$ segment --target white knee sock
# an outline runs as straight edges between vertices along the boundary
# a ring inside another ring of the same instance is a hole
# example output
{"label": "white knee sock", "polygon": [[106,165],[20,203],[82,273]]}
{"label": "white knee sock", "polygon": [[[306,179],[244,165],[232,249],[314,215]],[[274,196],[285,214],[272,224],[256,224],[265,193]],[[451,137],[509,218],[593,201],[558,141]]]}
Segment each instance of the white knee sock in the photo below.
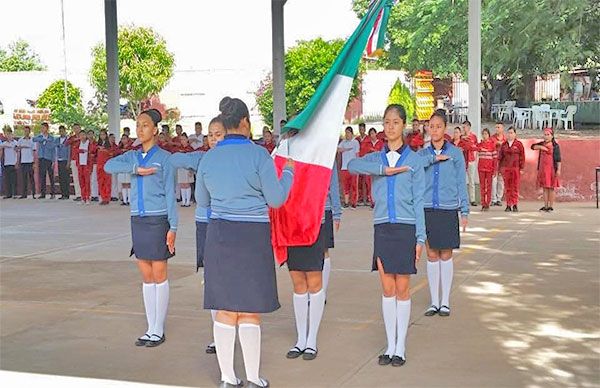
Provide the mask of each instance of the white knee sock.
{"label": "white knee sock", "polygon": [[307,342],[307,348],[311,348],[317,350],[317,339],[319,327],[323,315],[325,303],[325,293],[323,289],[322,289],[316,293],[311,293],[309,296],[310,301],[309,312],[309,328]]}
{"label": "white knee sock", "polygon": [[385,326],[388,345],[385,355],[393,356],[395,351],[396,343],[396,328],[397,314],[396,312],[397,308],[396,297],[394,296],[388,297],[382,296],[382,306],[384,322]]}
{"label": "white knee sock", "polygon": [[126,188],[127,198],[127,199],[126,203],[130,203],[131,197],[131,188]]}
{"label": "white knee sock", "polygon": [[222,381],[230,384],[237,385],[238,381],[234,369],[234,355],[236,332],[236,327],[232,326],[216,321],[213,323],[213,333],[215,341],[218,362],[221,372],[221,379]]}
{"label": "white knee sock", "polygon": [[308,301],[309,297],[308,292],[304,294],[293,294],[293,305],[294,309],[297,332],[297,342],[295,346],[302,350],[306,348],[307,335],[308,317]]}
{"label": "white knee sock", "polygon": [[431,299],[431,305],[435,306],[439,308],[440,307],[439,298],[439,293],[440,271],[440,265],[438,260],[434,262],[427,260],[427,274],[428,280]]}
{"label": "white knee sock", "polygon": [[409,299],[407,300],[397,300],[397,337],[395,351],[394,355],[401,356],[399,357],[405,358],[405,342],[407,331],[409,325],[411,308],[411,300]]}
{"label": "white knee sock", "polygon": [[122,188],[122,200],[124,203],[128,203],[129,201],[128,202],[128,197],[127,188]]}
{"label": "white knee sock", "polygon": [[441,259],[441,278],[442,296],[441,305],[450,307],[449,300],[450,294],[453,278],[453,259],[451,258],[445,261]]}
{"label": "white knee sock", "polygon": [[168,308],[169,300],[169,283],[167,279],[164,282],[156,285],[156,318],[154,330],[153,334],[155,334],[161,337],[163,336],[166,317]]}
{"label": "white knee sock", "polygon": [[331,261],[329,257],[324,258],[324,264],[322,274],[322,279],[323,289],[326,295],[328,287],[328,286],[331,268]]}
{"label": "white knee sock", "polygon": [[263,385],[259,375],[261,351],[261,330],[259,325],[247,323],[239,324],[239,334],[240,342],[244,359],[244,362],[247,380],[261,386]]}
{"label": "white knee sock", "polygon": [[215,322],[216,320],[216,315],[218,310],[211,310],[213,309],[210,310],[212,321]]}
{"label": "white knee sock", "polygon": [[142,292],[143,290],[143,298],[148,327],[146,333],[148,337],[153,334],[156,317],[156,283],[143,283]]}
{"label": "white knee sock", "polygon": [[[184,205],[188,205],[190,201],[191,197],[191,189],[185,188],[181,188],[182,202]],[[189,194],[188,192],[189,190]]]}

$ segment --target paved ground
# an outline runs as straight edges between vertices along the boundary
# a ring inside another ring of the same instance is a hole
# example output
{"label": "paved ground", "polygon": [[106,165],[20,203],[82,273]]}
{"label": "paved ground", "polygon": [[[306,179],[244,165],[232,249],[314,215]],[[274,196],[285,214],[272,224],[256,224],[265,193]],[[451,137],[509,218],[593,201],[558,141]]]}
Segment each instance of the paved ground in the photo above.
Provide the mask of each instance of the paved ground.
{"label": "paved ground", "polygon": [[[600,288],[599,284],[600,212],[590,204],[559,204],[554,215],[537,213],[538,203],[524,203],[520,214],[506,214],[499,207],[488,213],[473,213],[468,233],[463,234],[463,249],[455,255],[455,281],[452,297],[453,315],[449,318],[426,318],[422,314],[429,302],[424,261],[412,281],[413,307],[407,347],[408,363],[403,368],[379,367],[375,360],[386,344],[380,310],[380,291],[377,274],[369,273],[372,229],[369,210],[346,211],[337,240],[329,295],[319,340],[320,353],[317,361],[288,360],[283,356],[295,340],[290,281],[285,267],[278,271],[281,310],[265,317],[263,329],[263,373],[275,387],[314,387],[337,386],[368,387],[423,387],[442,386],[465,387],[591,387],[600,385]],[[128,254],[130,243],[128,214],[121,206],[82,206],[59,201],[1,200],[0,366],[2,370],[185,386],[215,386],[219,377],[216,358],[203,352],[211,334],[210,315],[201,309],[202,295],[201,276],[194,271],[194,242],[192,208],[182,211],[177,255],[170,264],[171,301],[165,345],[155,349],[136,348],[132,342],[145,328],[139,276]],[[239,376],[244,377],[241,354],[238,348],[235,365]],[[85,386],[78,382],[67,386]]]}

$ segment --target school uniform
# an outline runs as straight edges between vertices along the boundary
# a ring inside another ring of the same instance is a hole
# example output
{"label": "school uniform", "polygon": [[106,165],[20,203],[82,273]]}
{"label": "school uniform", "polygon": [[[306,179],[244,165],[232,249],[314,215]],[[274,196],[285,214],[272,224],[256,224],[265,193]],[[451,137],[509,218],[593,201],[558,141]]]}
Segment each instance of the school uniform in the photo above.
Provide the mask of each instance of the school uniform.
{"label": "school uniform", "polygon": [[39,165],[39,180],[40,184],[41,198],[44,198],[46,194],[46,177],[47,175],[50,182],[50,191],[52,196],[54,196],[54,176],[53,163],[55,159],[55,138],[50,135],[45,136],[40,134],[32,139],[37,145],[37,149]]}
{"label": "school uniform", "polygon": [[94,151],[94,144],[88,140],[87,141],[79,143],[78,152],[78,159],[76,160],[78,168],[78,172],[82,201],[91,201],[91,191],[92,155]]}
{"label": "school uniform", "polygon": [[499,154],[499,167],[504,178],[505,188],[505,194],[507,206],[514,206],[518,204],[520,183],[520,171],[524,168],[525,160],[525,156],[523,144],[518,140],[515,139],[513,142],[507,141],[502,144]]}
{"label": "school uniform", "polygon": [[79,181],[77,160],[79,157],[79,143],[80,141],[78,133],[70,136],[67,140],[67,144],[71,147],[70,153],[71,157],[70,163],[70,167],[73,184],[76,199],[81,197],[81,190]]}
{"label": "school uniform", "polygon": [[278,181],[273,160],[265,149],[241,135],[228,135],[201,159],[196,179],[196,199],[199,206],[212,209],[207,230],[207,240],[212,242],[204,248],[205,284],[204,308],[208,309],[255,313],[265,313],[277,310],[280,306],[278,301],[273,253],[270,239],[271,233],[268,208],[281,206],[287,198],[293,181],[293,171],[287,168],[283,170],[282,178]]}
{"label": "school uniform", "polygon": [[[367,175],[359,175],[357,182],[358,182],[357,187],[357,194],[358,202],[370,202],[369,197],[370,196],[369,191],[370,191],[366,181],[368,177]],[[359,150],[358,157],[361,157],[365,155],[367,150],[368,144],[362,144],[370,140],[367,134],[363,137],[358,136],[354,139],[359,143]]]}
{"label": "school uniform", "polygon": [[476,155],[478,139],[476,133],[470,132],[463,141],[467,142],[466,143],[465,152],[465,162],[467,170],[467,185],[469,198],[471,202],[475,202],[475,188],[477,169],[477,155]]}
{"label": "school uniform", "polygon": [[27,197],[30,186],[33,197],[35,194],[35,182],[33,173],[34,153],[34,141],[30,138],[20,138],[18,144],[20,155],[20,170],[22,182],[22,197]]}
{"label": "school uniform", "polygon": [[549,189],[554,189],[561,186],[557,174],[558,165],[561,161],[560,147],[556,141],[546,142],[543,141],[538,143],[533,144],[531,147],[532,151],[535,146],[544,146],[548,149],[547,151],[539,150],[539,155],[537,167],[538,171],[537,182],[538,187]]}
{"label": "school uniform", "polygon": [[[425,226],[425,220],[423,212],[424,174],[421,158],[405,144],[399,150],[391,152],[387,145],[379,152],[370,154],[350,162],[348,168],[353,173],[362,173],[371,175],[373,179],[372,193],[375,201],[375,206],[373,215],[374,227],[374,250],[371,270],[377,270],[377,257],[381,260],[385,273],[396,274],[413,274],[417,272],[415,264],[415,245],[424,244],[426,239]],[[390,176],[385,176],[385,168],[391,166],[409,166],[411,171]]]}
{"label": "school uniform", "polygon": [[[196,272],[200,267],[204,267],[204,254],[206,243],[206,232],[210,217],[210,208],[203,207],[196,203],[195,215],[196,233]],[[172,154],[171,159],[171,166],[177,170],[184,169],[187,171],[191,170],[195,172],[198,171],[200,162],[205,153],[206,152],[196,151],[195,152],[183,153],[180,152]]]}
{"label": "school uniform", "polygon": [[[504,177],[502,175],[501,171],[497,171],[499,172],[493,177],[492,186],[492,204],[501,202],[505,189]],[[491,139],[495,141],[496,146],[496,150],[499,155],[501,144],[497,144],[500,142],[503,143],[507,140],[506,135],[499,136],[497,133],[493,135],[492,134]]]}
{"label": "school uniform", "polygon": [[[133,178],[131,182],[132,187],[130,207],[132,239],[132,247],[131,254],[142,260],[167,260],[175,255],[169,252],[166,243],[166,235],[169,230],[177,231],[178,216],[174,194],[175,178],[174,170],[170,164],[170,154],[155,145],[144,155],[141,150],[129,151],[124,154],[112,158],[105,163],[104,170],[110,174],[130,172]],[[155,173],[147,176],[137,175],[137,167],[157,168]]]}
{"label": "school uniform", "polygon": [[482,206],[487,207],[491,206],[491,191],[494,174],[497,172],[498,162],[495,140],[489,139],[481,142],[478,146],[478,152],[479,156],[478,167],[481,200]]}
{"label": "school uniform", "polygon": [[59,185],[61,192],[62,198],[66,199],[69,198],[70,190],[70,179],[69,170],[71,158],[70,151],[71,153],[71,148],[68,143],[68,139],[65,135],[65,137],[58,137],[56,140],[56,153],[58,165],[59,179]]}
{"label": "school uniform", "polygon": [[344,195],[349,197],[350,205],[356,208],[358,197],[357,198],[358,176],[350,173],[347,166],[350,161],[356,158],[360,149],[360,145],[356,139],[352,139],[350,140],[342,140],[339,145],[340,148],[344,148],[349,150],[342,151],[341,176]]}
{"label": "school uniform", "polygon": [[[131,183],[131,174],[127,172],[128,173],[121,173],[117,174],[117,176],[119,184],[127,184]],[[133,150],[133,141],[129,141],[128,143],[120,143],[119,146],[121,153],[124,153],[128,151]]]}
{"label": "school uniform", "polygon": [[[432,145],[419,151],[419,155],[423,158],[425,170],[425,183],[424,206],[428,245],[434,249],[456,249],[460,247],[459,223],[458,212],[465,216],[469,215],[469,203],[466,185],[466,172],[464,155],[461,149],[445,140],[440,151],[434,149]],[[440,154],[449,155],[450,159],[437,163],[436,156]]]}
{"label": "school uniform", "polygon": [[17,174],[16,170],[17,160],[17,152],[16,148],[19,143],[14,139],[12,140],[7,140],[1,143],[0,146],[2,148],[4,156],[3,161],[3,167],[4,171],[3,173],[5,181],[5,196],[9,198],[16,196],[17,182]]}
{"label": "school uniform", "polygon": [[115,145],[110,145],[109,148],[100,145],[97,149],[97,170],[99,189],[99,193],[101,198],[103,202],[109,202],[111,198],[112,183],[111,179],[112,175],[108,174],[104,169],[106,162],[111,158],[115,156],[119,153],[118,147]]}
{"label": "school uniform", "polygon": [[339,180],[337,163],[334,163],[328,194],[326,198],[325,209],[325,216],[323,233],[324,233],[323,239],[325,246],[324,245],[325,250],[330,249],[335,247],[334,230],[334,221],[341,221],[342,209],[340,197]]}
{"label": "school uniform", "polygon": [[93,147],[91,152],[89,156],[90,160],[90,179],[91,195],[92,199],[97,200],[99,196],[98,172],[97,157],[97,151],[98,149],[97,142],[93,141],[90,141]]}
{"label": "school uniform", "polygon": [[[372,266],[373,271],[377,270],[377,259],[379,259],[386,274],[410,275],[416,273],[416,244],[423,245],[426,237],[425,222],[423,210],[424,172],[422,159],[405,144],[400,149],[393,151],[386,145],[382,151],[370,154],[350,162],[348,167],[351,172],[370,174],[373,179],[372,193],[375,201],[373,216],[374,226],[374,248]],[[410,320],[411,300],[398,300],[395,295],[388,297],[382,294],[382,311],[388,345],[386,351],[379,358],[380,365],[398,362],[401,366],[406,360],[405,351],[405,340]],[[410,171],[390,176],[385,176],[385,167],[410,166]]]}
{"label": "school uniform", "polygon": [[[190,184],[194,182],[194,175],[189,169],[185,168],[177,168],[177,184]],[[189,145],[186,147],[180,147],[177,149],[171,148],[171,152],[186,153],[194,152],[194,149]]]}

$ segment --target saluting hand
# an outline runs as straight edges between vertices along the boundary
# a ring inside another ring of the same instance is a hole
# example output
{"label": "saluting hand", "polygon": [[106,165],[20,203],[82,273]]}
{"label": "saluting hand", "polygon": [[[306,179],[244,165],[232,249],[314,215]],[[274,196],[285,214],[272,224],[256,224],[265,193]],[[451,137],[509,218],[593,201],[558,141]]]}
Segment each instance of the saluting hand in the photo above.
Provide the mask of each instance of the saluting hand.
{"label": "saluting hand", "polygon": [[450,157],[449,155],[441,154],[440,155],[436,155],[436,161],[441,162],[441,161],[445,161],[449,159],[450,159]]}
{"label": "saluting hand", "polygon": [[410,171],[410,166],[401,166],[399,167],[386,167],[385,170],[385,175],[390,176]]}
{"label": "saluting hand", "polygon": [[155,173],[157,169],[154,167],[147,168],[145,167],[138,167],[137,170],[137,174],[143,176],[151,175]]}
{"label": "saluting hand", "polygon": [[461,217],[462,232],[466,232],[466,228],[468,224],[468,217],[463,216],[464,217]]}
{"label": "saluting hand", "polygon": [[175,248],[176,232],[171,230],[170,229],[167,233],[166,238],[166,243],[168,247],[170,253],[173,254],[175,253]]}
{"label": "saluting hand", "polygon": [[289,168],[293,170],[294,170],[295,166],[295,163],[293,159],[289,158],[288,158],[286,162],[286,163],[285,167]]}

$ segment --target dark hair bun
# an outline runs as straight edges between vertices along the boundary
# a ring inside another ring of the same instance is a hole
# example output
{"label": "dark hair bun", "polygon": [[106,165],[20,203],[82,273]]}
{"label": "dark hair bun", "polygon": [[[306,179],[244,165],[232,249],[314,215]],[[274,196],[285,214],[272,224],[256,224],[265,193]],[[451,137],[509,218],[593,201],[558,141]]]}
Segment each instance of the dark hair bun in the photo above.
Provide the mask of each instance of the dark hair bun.
{"label": "dark hair bun", "polygon": [[226,130],[236,128],[238,128],[242,119],[246,117],[249,121],[249,111],[247,105],[241,100],[237,98],[232,98],[227,96],[222,99],[219,104],[219,109],[221,113],[220,117]]}

